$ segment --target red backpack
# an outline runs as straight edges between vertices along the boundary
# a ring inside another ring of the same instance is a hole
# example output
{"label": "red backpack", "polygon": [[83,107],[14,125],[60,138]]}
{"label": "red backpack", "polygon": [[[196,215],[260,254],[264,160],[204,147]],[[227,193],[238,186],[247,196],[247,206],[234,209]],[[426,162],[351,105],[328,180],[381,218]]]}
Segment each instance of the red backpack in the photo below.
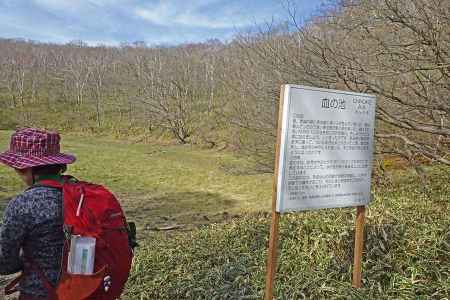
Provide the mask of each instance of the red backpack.
{"label": "red backpack", "polygon": [[[133,248],[136,244],[133,236],[135,232],[134,223],[131,229],[126,220],[122,209],[116,197],[102,186],[80,181],[64,175],[64,184],[51,180],[42,180],[39,185],[63,189],[63,208],[65,241],[64,248],[61,275],[56,287],[50,284],[43,273],[36,264],[31,263],[49,292],[49,299],[62,300],[80,300],[85,299],[108,300],[119,299],[129,275],[133,256]],[[67,272],[68,256],[70,245],[70,238],[73,234],[88,237],[96,238],[95,250],[94,275],[75,275]]]}

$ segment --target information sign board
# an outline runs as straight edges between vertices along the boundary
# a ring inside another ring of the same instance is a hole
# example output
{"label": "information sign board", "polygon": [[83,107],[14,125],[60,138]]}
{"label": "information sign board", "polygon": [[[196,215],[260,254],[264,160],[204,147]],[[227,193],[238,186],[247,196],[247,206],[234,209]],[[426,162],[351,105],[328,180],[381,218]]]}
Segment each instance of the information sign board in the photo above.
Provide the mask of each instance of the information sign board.
{"label": "information sign board", "polygon": [[330,208],[367,205],[370,200],[370,189],[373,149],[374,124],[375,116],[375,96],[365,94],[292,85],[284,85],[284,92],[279,158],[276,211],[281,213],[289,211],[298,211],[323,208]]}

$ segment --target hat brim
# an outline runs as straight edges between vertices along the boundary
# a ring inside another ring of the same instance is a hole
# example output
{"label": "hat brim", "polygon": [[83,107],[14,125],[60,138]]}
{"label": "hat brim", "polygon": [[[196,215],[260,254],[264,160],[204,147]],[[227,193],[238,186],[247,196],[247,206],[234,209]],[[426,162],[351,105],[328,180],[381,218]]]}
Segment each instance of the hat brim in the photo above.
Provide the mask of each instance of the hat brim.
{"label": "hat brim", "polygon": [[13,168],[18,169],[23,169],[27,168],[47,165],[64,164],[71,164],[76,161],[76,157],[70,154],[59,153],[55,155],[49,156],[40,157],[32,156],[24,156],[8,151],[0,154],[0,162]]}

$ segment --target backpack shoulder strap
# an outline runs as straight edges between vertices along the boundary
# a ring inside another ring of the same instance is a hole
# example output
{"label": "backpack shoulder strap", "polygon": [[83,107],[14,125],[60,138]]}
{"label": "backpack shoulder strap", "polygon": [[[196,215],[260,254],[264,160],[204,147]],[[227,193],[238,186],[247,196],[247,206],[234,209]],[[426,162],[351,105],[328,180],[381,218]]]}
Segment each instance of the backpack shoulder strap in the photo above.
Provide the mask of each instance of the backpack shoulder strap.
{"label": "backpack shoulder strap", "polygon": [[61,189],[63,188],[64,184],[69,183],[77,183],[79,182],[75,177],[67,175],[63,176],[62,175],[63,183],[60,182],[60,181],[52,179],[47,179],[41,180],[37,183],[32,186],[31,188],[38,187],[43,187],[41,186],[47,187],[51,187]]}
{"label": "backpack shoulder strap", "polygon": [[45,180],[40,181],[32,186],[32,188],[39,187],[49,187],[53,188],[62,189],[63,188],[63,184],[55,180],[48,179],[47,181],[47,179]]}

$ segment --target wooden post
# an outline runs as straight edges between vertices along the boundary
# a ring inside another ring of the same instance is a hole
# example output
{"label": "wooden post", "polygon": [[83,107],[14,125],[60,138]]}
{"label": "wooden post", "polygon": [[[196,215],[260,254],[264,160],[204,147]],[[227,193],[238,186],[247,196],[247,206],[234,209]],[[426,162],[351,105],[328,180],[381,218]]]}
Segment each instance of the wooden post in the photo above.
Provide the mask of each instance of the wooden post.
{"label": "wooden post", "polygon": [[363,252],[364,244],[364,234],[365,212],[365,206],[357,206],[357,212],[355,224],[355,234],[354,257],[354,264],[352,284],[353,288],[361,288],[361,264]]}
{"label": "wooden post", "polygon": [[276,211],[277,193],[277,188],[279,169],[279,165],[280,149],[282,129],[284,96],[285,85],[284,84],[281,88],[279,106],[278,118],[277,139],[276,148],[275,165],[273,183],[272,206],[272,215],[270,232],[267,265],[266,279],[265,300],[272,300],[273,296],[273,290],[277,264],[277,256],[278,228],[280,213]]}
{"label": "wooden post", "polygon": [[265,300],[272,300],[273,294],[273,289],[275,276],[276,272],[277,262],[277,250],[278,234],[279,212],[272,212],[272,220],[270,232],[269,248],[268,252],[267,267],[266,281]]}

